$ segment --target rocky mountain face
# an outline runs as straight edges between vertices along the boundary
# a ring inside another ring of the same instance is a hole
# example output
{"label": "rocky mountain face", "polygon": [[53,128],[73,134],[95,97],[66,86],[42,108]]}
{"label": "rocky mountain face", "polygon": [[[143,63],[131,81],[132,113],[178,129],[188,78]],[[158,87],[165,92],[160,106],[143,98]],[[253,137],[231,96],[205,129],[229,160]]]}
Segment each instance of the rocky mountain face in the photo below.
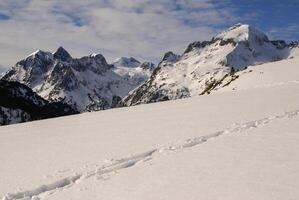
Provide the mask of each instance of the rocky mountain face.
{"label": "rocky mountain face", "polygon": [[247,67],[289,58],[293,54],[298,51],[296,43],[288,44],[283,41],[270,41],[266,35],[258,30],[250,26],[241,24],[238,24],[217,35],[209,41],[197,42],[190,44],[182,55],[176,55],[171,52],[166,53],[161,62],[154,71],[149,80],[133,91],[118,104],[121,106],[127,106],[160,101],[176,99],[209,93],[227,85],[232,81],[238,78],[234,73]]}
{"label": "rocky mountain face", "polygon": [[10,124],[30,121],[34,120],[43,119],[68,115],[78,113],[68,105],[61,103],[50,103],[42,98],[34,92],[27,86],[17,82],[12,82],[0,80],[0,125],[5,125]]}
{"label": "rocky mountain face", "polygon": [[147,80],[150,76],[155,66],[150,63],[142,63],[132,58],[121,58],[117,60],[112,64],[108,64],[105,58],[100,54],[94,54],[77,59],[72,57],[66,50],[61,47],[55,53],[45,52],[40,50],[35,52],[19,62],[9,71],[2,77],[2,80],[15,81],[25,84],[45,99],[51,102],[62,102],[72,106],[72,108],[80,112],[100,110],[113,107],[125,96],[132,90]]}

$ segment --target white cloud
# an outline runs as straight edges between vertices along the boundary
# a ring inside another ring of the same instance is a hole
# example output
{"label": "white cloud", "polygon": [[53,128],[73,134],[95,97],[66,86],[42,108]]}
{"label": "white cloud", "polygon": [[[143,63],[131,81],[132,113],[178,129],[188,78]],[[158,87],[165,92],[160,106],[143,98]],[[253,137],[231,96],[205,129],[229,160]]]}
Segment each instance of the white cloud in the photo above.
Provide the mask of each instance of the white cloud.
{"label": "white cloud", "polygon": [[232,11],[223,7],[220,9],[210,0],[83,0],[53,0],[49,1],[43,0],[1,0],[0,5],[0,13],[3,12],[11,17],[9,20],[0,20],[0,64],[6,66],[10,66],[36,49],[41,49],[53,51],[60,46],[64,46],[73,56],[82,56],[94,52],[101,53],[110,60],[122,56],[133,56],[140,60],[144,59],[158,61],[163,55],[163,53],[169,50],[180,53],[191,42],[197,40],[209,39],[218,31],[215,25],[222,25],[226,23],[234,23],[234,16]]}

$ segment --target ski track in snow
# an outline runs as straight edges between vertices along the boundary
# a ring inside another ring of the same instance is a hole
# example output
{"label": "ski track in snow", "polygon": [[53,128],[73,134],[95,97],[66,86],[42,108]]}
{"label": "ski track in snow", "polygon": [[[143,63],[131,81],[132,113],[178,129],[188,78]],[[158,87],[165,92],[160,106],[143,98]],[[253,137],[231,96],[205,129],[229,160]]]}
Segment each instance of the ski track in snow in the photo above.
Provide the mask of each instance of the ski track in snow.
{"label": "ski track in snow", "polygon": [[225,134],[241,133],[247,130],[260,127],[278,119],[290,119],[299,115],[299,109],[294,111],[286,112],[282,114],[247,122],[242,124],[234,124],[230,127],[224,130],[220,131],[204,136],[197,137],[186,140],[177,145],[173,146],[172,145],[164,146],[137,155],[126,157],[121,159],[115,160],[110,164],[104,165],[96,170],[88,171],[58,180],[54,182],[44,185],[39,186],[35,189],[13,193],[9,193],[4,196],[1,200],[38,200],[43,198],[56,192],[67,189],[71,187],[76,184],[78,184],[85,179],[96,176],[104,179],[105,181],[105,176],[108,176],[115,172],[128,168],[133,167],[140,163],[143,163],[154,158],[156,154],[162,155],[163,152],[175,152],[194,147]]}

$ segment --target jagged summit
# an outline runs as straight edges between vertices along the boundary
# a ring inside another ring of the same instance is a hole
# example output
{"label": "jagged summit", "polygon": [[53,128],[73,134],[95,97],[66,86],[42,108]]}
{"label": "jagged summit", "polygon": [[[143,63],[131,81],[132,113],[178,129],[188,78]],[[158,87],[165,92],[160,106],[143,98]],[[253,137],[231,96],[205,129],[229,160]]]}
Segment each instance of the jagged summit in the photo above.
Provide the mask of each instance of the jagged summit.
{"label": "jagged summit", "polygon": [[55,59],[57,59],[68,62],[69,61],[73,58],[71,56],[63,47],[59,47],[55,53],[53,55]]}

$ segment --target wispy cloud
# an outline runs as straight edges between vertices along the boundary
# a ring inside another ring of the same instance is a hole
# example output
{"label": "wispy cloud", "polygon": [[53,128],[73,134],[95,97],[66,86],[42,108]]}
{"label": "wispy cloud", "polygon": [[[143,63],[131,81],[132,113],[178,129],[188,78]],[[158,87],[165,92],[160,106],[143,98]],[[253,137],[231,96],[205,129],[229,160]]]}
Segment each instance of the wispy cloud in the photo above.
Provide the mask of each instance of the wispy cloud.
{"label": "wispy cloud", "polygon": [[[79,0],[53,0],[49,1],[37,0],[2,0],[0,3],[0,64],[7,66],[13,65],[17,60],[22,58],[36,49],[54,50],[59,46],[65,46],[75,56],[79,56],[96,51],[105,55],[110,60],[123,55],[134,56],[140,59],[146,59],[158,61],[164,52],[170,50],[177,52],[183,51],[186,45],[190,42],[197,40],[209,39],[214,34],[218,31],[217,25],[222,25],[226,23],[233,23],[235,18],[233,13],[229,8],[221,7],[213,1],[209,0],[87,0],[83,1]],[[3,13],[2,19],[1,21],[1,13]]]}
{"label": "wispy cloud", "polygon": [[297,24],[287,24],[289,25],[279,27],[275,27],[271,29],[268,31],[272,38],[276,39],[283,38],[290,41],[298,39],[299,38],[294,38],[294,34],[295,35],[299,33],[299,25]]}

